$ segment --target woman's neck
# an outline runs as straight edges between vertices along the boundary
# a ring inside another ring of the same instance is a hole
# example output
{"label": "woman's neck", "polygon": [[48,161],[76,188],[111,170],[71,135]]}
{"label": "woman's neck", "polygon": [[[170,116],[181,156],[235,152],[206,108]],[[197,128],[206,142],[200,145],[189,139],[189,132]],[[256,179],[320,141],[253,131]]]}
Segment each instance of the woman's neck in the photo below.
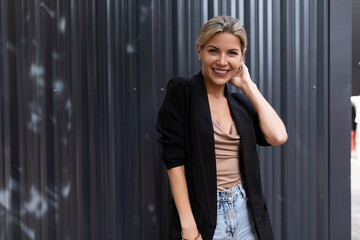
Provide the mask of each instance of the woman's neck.
{"label": "woman's neck", "polygon": [[207,93],[209,95],[215,98],[221,98],[225,96],[224,93],[225,85],[217,85],[212,83],[211,80],[208,80],[204,78],[204,82]]}

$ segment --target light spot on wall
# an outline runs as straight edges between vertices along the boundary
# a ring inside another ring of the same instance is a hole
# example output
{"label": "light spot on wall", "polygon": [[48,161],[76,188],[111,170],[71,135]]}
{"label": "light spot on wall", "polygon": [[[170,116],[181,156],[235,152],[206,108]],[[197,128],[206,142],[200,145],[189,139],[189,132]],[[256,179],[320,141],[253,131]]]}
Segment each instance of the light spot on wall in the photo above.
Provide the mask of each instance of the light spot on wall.
{"label": "light spot on wall", "polygon": [[3,190],[0,190],[0,205],[4,208],[8,210],[10,210],[10,191],[7,189]]}
{"label": "light spot on wall", "polygon": [[8,189],[11,191],[17,191],[19,189],[19,185],[17,181],[12,178],[10,178],[10,180],[8,184]]}
{"label": "light spot on wall", "polygon": [[66,27],[66,19],[63,17],[62,17],[59,22],[58,26],[59,30],[61,33],[65,33]]}
{"label": "light spot on wall", "polygon": [[51,120],[54,126],[55,124],[56,126],[57,120],[56,122],[56,118],[57,117],[53,116],[52,115]]}
{"label": "light spot on wall", "polygon": [[70,131],[72,129],[72,125],[70,121],[72,114],[72,104],[69,98],[66,103],[66,106],[65,107],[68,113],[68,118],[69,118],[67,126],[67,130]]}
{"label": "light spot on wall", "polygon": [[147,7],[143,6],[141,6],[140,9],[140,22],[145,22],[149,14],[149,9]]}
{"label": "light spot on wall", "polygon": [[72,114],[72,104],[70,99],[68,99],[66,103],[65,107],[68,112],[69,118]]}
{"label": "light spot on wall", "polygon": [[63,54],[59,54],[55,51],[52,51],[52,58],[56,60],[59,60],[63,58],[65,56]]}
{"label": "light spot on wall", "polygon": [[55,80],[53,83],[53,88],[55,92],[56,90],[56,93],[61,94],[64,88],[64,83],[60,80]]}
{"label": "light spot on wall", "polygon": [[36,133],[40,132],[39,131],[39,127],[41,120],[41,116],[38,114],[34,112],[32,112],[30,118],[31,118],[27,125],[29,129]]}
{"label": "light spot on wall", "polygon": [[29,228],[24,224],[21,222],[20,223],[21,228],[23,231],[29,238],[34,240],[35,238],[35,231]]}
{"label": "light spot on wall", "polygon": [[67,138],[65,136],[62,140],[63,145],[66,146],[67,146],[68,142]]}
{"label": "light spot on wall", "polygon": [[129,54],[134,53],[134,47],[130,44],[129,43],[126,47],[126,52],[129,53]]}
{"label": "light spot on wall", "polygon": [[47,198],[47,202],[50,208],[51,207],[55,209],[59,206],[58,205],[57,201],[59,198],[57,193],[56,192],[56,188],[52,186],[53,187],[46,186],[46,190],[48,194],[49,198]]}
{"label": "light spot on wall", "polygon": [[148,209],[150,212],[154,212],[155,208],[156,207],[152,204],[150,204],[148,205]]}
{"label": "light spot on wall", "polygon": [[30,113],[30,120],[27,125],[29,129],[36,133],[38,133],[40,129],[40,125],[42,120],[42,110],[39,105],[33,101],[29,103]]}
{"label": "light spot on wall", "polygon": [[30,68],[30,77],[39,77],[44,75],[44,68],[41,66],[39,66],[33,63]]}
{"label": "light spot on wall", "polygon": [[44,8],[45,12],[48,13],[48,14],[52,19],[55,15],[55,11],[52,11],[49,7],[45,5],[46,4],[42,2],[41,1],[40,6]]}
{"label": "light spot on wall", "polygon": [[63,197],[65,198],[69,196],[70,190],[70,183],[67,184],[67,185],[63,187],[62,192]]}
{"label": "light spot on wall", "polygon": [[48,208],[47,204],[45,200],[36,189],[34,186],[32,186],[30,192],[31,197],[30,201],[24,204],[25,209],[29,212],[32,213],[34,213],[37,218],[39,218],[43,216],[46,212]]}
{"label": "light spot on wall", "polygon": [[46,190],[47,192],[52,198],[57,200],[58,199],[58,195],[56,193],[54,188],[52,187],[48,187],[47,185]]}

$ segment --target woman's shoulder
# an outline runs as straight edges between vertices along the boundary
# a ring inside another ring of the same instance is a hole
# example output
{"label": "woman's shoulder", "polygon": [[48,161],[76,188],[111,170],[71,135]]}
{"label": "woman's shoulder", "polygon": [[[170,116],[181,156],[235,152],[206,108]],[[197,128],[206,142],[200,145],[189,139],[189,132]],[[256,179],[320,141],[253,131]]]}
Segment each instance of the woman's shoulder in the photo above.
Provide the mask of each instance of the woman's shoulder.
{"label": "woman's shoulder", "polygon": [[177,100],[183,99],[185,97],[190,96],[191,82],[191,80],[187,78],[181,76],[177,76],[170,79],[167,84],[166,95],[176,101]]}
{"label": "woman's shoulder", "polygon": [[167,84],[167,90],[186,90],[190,87],[190,79],[181,76],[177,76],[170,79]]}
{"label": "woman's shoulder", "polygon": [[177,76],[170,79],[167,84],[166,92],[165,97],[163,103],[163,108],[164,106],[168,107],[173,110],[175,109],[179,110],[184,108],[187,104],[190,98],[190,79],[184,78],[186,77]]}
{"label": "woman's shoulder", "polygon": [[198,84],[203,81],[201,71],[196,74],[190,78],[188,78],[181,76],[177,76],[170,79],[167,84],[167,93],[180,94],[181,94],[188,97],[191,95],[191,92],[196,92],[196,91],[199,87],[204,87],[203,84]]}

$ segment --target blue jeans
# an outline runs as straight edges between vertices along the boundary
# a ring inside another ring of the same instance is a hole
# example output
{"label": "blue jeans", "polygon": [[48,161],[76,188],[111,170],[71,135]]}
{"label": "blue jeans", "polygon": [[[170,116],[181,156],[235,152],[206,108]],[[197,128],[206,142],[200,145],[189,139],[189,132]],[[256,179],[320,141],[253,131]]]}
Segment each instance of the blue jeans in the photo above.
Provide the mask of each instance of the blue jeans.
{"label": "blue jeans", "polygon": [[213,239],[216,240],[234,239],[239,240],[256,240],[258,239],[254,224],[251,213],[248,203],[246,193],[242,182],[240,184],[233,188],[223,191],[217,191],[217,223]]}

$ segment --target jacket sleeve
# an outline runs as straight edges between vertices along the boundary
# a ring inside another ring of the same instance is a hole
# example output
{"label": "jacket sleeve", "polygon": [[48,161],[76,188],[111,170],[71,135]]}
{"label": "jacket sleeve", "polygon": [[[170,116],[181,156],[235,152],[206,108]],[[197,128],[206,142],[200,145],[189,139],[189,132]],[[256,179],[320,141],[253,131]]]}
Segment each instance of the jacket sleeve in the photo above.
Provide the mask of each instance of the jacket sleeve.
{"label": "jacket sleeve", "polygon": [[186,103],[187,95],[189,94],[186,80],[179,78],[174,78],[168,82],[166,94],[164,101],[159,111],[157,119],[156,128],[160,134],[158,141],[162,147],[162,159],[168,169],[183,165],[186,157],[184,134],[185,130],[184,123],[185,125]]}
{"label": "jacket sleeve", "polygon": [[260,125],[259,118],[257,113],[255,109],[248,98],[247,98],[245,94],[237,93],[233,93],[232,95],[237,101],[245,110],[249,116],[252,121],[255,131],[256,137],[256,141],[258,145],[265,146],[270,146],[270,145],[266,140],[264,135],[261,130]]}

